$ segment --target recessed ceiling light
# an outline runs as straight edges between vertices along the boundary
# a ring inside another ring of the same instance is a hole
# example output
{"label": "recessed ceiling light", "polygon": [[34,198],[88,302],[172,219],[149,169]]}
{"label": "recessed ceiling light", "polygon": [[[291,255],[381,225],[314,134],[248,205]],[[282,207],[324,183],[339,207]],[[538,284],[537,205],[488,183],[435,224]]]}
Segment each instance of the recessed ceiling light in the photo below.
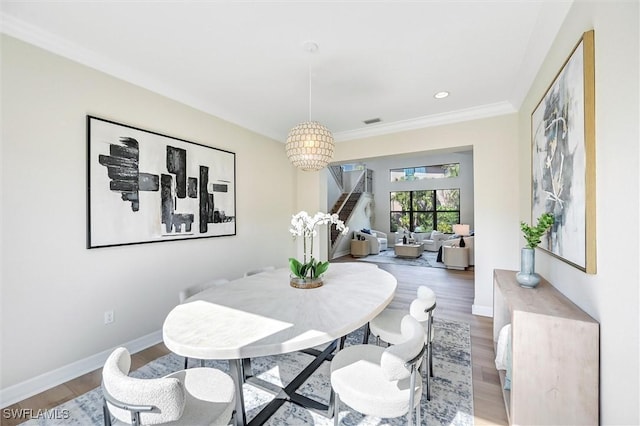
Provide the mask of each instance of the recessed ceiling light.
{"label": "recessed ceiling light", "polygon": [[447,97],[449,96],[449,92],[445,91],[441,91],[434,94],[434,98],[438,99],[442,99]]}

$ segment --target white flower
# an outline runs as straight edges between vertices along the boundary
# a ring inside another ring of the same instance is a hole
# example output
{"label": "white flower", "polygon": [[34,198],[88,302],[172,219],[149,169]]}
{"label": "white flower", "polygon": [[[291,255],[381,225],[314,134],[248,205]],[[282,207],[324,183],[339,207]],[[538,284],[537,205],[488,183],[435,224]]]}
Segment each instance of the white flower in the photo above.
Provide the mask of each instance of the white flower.
{"label": "white flower", "polygon": [[313,238],[319,234],[316,229],[318,225],[334,224],[343,236],[348,233],[348,228],[344,224],[337,214],[330,214],[318,212],[312,217],[305,211],[301,211],[293,216],[292,215],[290,232],[294,238],[300,236],[304,238],[304,251],[305,263],[307,256],[307,247],[306,240],[310,238],[310,255],[313,256]]}

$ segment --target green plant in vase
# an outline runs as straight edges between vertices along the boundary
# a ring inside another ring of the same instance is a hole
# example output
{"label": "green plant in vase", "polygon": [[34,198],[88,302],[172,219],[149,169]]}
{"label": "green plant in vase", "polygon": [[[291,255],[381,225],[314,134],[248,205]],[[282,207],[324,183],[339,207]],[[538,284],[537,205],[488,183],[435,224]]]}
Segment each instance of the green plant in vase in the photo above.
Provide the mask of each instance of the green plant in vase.
{"label": "green plant in vase", "polygon": [[550,229],[554,222],[554,216],[550,213],[544,213],[539,217],[535,226],[531,226],[522,221],[520,225],[521,230],[527,243],[525,247],[521,249],[521,270],[516,275],[516,279],[522,287],[533,288],[539,284],[540,280],[540,276],[535,271],[535,248],[540,244],[542,236]]}
{"label": "green plant in vase", "polygon": [[544,235],[553,224],[554,222],[554,216],[550,213],[544,213],[539,217],[536,226],[530,226],[524,222],[521,222],[520,226],[525,238],[527,242],[526,248],[534,249],[540,244],[542,235]]}

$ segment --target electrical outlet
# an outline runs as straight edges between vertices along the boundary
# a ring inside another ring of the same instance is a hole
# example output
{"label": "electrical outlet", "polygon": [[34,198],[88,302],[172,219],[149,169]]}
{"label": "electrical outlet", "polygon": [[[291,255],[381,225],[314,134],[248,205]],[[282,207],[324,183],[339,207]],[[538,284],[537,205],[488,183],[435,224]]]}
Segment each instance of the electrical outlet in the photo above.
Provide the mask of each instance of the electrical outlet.
{"label": "electrical outlet", "polygon": [[104,312],[104,324],[109,324],[113,323],[115,319],[114,316],[114,312],[113,310],[109,310]]}

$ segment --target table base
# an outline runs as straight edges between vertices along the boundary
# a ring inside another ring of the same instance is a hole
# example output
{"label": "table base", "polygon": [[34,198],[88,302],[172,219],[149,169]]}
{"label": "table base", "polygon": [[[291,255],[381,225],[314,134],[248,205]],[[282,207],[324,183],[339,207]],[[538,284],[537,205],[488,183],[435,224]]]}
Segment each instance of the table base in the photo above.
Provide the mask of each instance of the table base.
{"label": "table base", "polygon": [[[236,426],[256,426],[265,424],[272,415],[286,402],[290,402],[311,410],[328,418],[333,417],[334,405],[334,397],[333,390],[330,391],[329,405],[320,402],[298,393],[299,388],[320,366],[325,361],[331,361],[336,347],[340,350],[344,345],[345,337],[334,341],[323,350],[309,349],[300,352],[315,356],[314,360],[301,371],[288,385],[283,388],[252,375],[249,360],[229,360],[230,371],[236,384]],[[247,382],[275,395],[275,399],[271,401],[252,419],[247,423],[242,387],[242,382]]]}

